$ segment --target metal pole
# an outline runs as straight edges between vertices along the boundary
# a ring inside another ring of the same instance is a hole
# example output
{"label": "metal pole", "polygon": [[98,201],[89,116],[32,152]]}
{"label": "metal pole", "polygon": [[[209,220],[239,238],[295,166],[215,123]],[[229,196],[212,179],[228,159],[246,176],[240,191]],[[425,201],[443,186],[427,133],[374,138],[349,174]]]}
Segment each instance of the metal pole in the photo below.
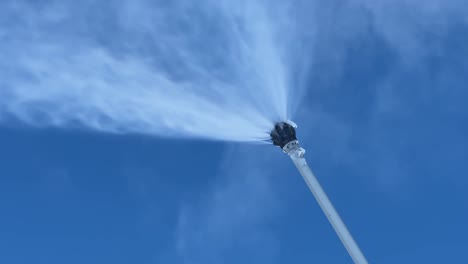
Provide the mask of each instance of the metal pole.
{"label": "metal pole", "polygon": [[304,179],[315,198],[346,249],[353,260],[355,264],[369,264],[363,254],[336,210],[318,181],[311,170],[304,157],[305,150],[299,146],[298,141],[292,141],[286,145],[283,149],[291,158],[297,168]]}

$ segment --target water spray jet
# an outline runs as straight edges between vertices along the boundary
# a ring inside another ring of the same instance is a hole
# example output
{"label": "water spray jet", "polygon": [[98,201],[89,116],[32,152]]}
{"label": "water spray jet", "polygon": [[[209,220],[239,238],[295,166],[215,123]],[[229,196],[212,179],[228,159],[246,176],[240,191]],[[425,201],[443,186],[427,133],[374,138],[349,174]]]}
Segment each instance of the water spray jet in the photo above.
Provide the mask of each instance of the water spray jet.
{"label": "water spray jet", "polygon": [[303,177],[306,183],[335,231],[351,257],[356,264],[367,264],[368,262],[357,244],[323,189],[304,158],[305,150],[299,145],[299,141],[297,140],[295,128],[297,128],[296,124],[290,121],[276,123],[274,128],[270,134],[273,144],[280,147],[285,153],[289,155],[298,170]]}

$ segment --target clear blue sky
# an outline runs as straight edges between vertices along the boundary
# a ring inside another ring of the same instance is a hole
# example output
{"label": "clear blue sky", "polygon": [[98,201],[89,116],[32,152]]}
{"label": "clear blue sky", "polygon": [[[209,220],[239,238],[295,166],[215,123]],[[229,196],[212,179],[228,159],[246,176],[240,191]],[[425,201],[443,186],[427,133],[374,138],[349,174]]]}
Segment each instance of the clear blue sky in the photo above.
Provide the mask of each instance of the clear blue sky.
{"label": "clear blue sky", "polygon": [[[83,129],[33,128],[9,117],[0,124],[0,263],[16,264],[149,263],[201,264],[230,263],[352,263],[291,161],[278,149],[268,145],[248,145],[197,140],[163,139],[151,136],[106,134]],[[347,5],[325,4],[316,13],[322,25],[304,24],[304,31],[313,27],[319,39],[313,47],[313,62],[305,78],[308,87],[295,121],[299,125],[298,136],[307,153],[309,163],[371,263],[468,263],[468,193],[468,108],[465,103],[468,96],[468,37],[467,8],[455,1],[429,1],[436,9],[425,9],[416,3],[405,6],[398,0],[393,7],[376,6],[364,1],[350,1]],[[83,2],[88,9],[90,28],[81,24],[69,26],[79,32],[92,31],[99,43],[107,43],[115,26],[112,19],[95,10],[104,10]],[[27,20],[4,16],[0,21],[0,40],[9,39],[3,32]],[[121,51],[125,47],[111,42],[109,46]],[[1,71],[0,78],[6,79],[9,72]],[[34,2],[22,1],[31,9]]]}

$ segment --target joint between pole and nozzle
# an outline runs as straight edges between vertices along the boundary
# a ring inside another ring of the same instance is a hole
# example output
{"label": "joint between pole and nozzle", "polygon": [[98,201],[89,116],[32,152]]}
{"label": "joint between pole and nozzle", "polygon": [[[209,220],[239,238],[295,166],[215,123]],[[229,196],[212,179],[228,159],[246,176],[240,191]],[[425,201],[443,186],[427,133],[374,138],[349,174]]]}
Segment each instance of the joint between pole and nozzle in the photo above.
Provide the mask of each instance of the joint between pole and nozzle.
{"label": "joint between pole and nozzle", "polygon": [[299,141],[297,140],[293,140],[285,145],[282,149],[284,153],[288,154],[289,156],[293,156],[293,155],[298,158],[303,158],[305,153],[305,151],[301,146],[300,148]]}

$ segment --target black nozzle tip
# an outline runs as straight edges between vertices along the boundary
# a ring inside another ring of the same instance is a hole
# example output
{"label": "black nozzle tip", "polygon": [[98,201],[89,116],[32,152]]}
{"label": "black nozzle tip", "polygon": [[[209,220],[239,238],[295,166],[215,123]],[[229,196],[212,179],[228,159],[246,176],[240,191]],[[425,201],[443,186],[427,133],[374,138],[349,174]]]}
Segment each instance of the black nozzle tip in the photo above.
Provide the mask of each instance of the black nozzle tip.
{"label": "black nozzle tip", "polygon": [[280,122],[276,123],[274,128],[271,132],[270,134],[273,144],[282,148],[287,144],[292,141],[293,141],[297,140],[295,128],[290,124],[286,122]]}

